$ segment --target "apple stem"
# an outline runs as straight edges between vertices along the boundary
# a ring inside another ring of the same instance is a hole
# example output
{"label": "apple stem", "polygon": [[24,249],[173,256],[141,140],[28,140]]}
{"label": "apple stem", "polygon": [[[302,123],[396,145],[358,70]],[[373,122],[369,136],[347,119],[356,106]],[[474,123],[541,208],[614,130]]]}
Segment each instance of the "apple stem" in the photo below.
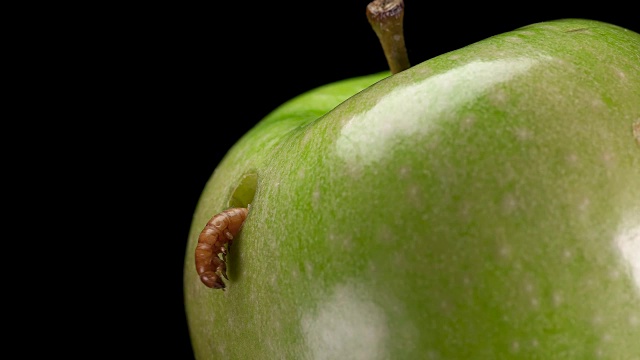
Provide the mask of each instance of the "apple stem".
{"label": "apple stem", "polygon": [[404,0],[374,0],[367,5],[366,12],[368,20],[379,40],[381,44],[392,74],[408,69],[410,65],[404,39],[403,25],[404,7]]}

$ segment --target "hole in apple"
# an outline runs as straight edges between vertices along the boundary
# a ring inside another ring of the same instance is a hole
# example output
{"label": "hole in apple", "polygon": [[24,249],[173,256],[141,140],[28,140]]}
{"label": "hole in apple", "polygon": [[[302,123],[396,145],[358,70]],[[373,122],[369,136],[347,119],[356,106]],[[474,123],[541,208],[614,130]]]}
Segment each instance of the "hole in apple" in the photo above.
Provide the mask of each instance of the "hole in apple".
{"label": "hole in apple", "polygon": [[228,203],[228,207],[242,207],[247,208],[252,201],[255,195],[257,184],[257,174],[254,172],[250,172],[244,174],[241,178],[236,187],[233,191],[229,199]]}
{"label": "hole in apple", "polygon": [[[236,186],[231,193],[227,204],[229,208],[236,207],[248,208],[255,196],[257,185],[257,174],[254,170],[246,173],[241,177]],[[229,252],[227,256],[227,274],[232,282],[238,281],[242,276],[242,263],[239,259],[239,253],[241,253],[243,244],[241,238],[240,241],[234,242],[232,247],[228,248]],[[242,230],[238,236],[242,237]]]}

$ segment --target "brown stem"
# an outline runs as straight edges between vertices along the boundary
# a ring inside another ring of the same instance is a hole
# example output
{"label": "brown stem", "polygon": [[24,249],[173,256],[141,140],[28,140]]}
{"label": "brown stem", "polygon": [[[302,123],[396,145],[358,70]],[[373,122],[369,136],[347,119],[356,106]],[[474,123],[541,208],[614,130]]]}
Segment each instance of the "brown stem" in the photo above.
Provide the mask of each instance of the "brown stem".
{"label": "brown stem", "polygon": [[404,0],[374,0],[367,5],[366,12],[369,22],[379,39],[392,74],[400,72],[410,67],[407,51],[405,47],[403,28]]}

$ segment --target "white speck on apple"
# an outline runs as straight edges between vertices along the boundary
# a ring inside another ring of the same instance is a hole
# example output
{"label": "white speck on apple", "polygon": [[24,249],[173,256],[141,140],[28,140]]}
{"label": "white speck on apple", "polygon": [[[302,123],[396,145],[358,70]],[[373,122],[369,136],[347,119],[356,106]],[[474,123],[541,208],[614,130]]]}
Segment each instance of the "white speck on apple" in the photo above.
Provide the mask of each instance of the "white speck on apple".
{"label": "white speck on apple", "polygon": [[596,285],[596,283],[592,277],[588,277],[584,282],[585,287],[590,288],[594,288]]}
{"label": "white speck on apple", "polygon": [[598,98],[594,98],[591,102],[592,107],[596,109],[602,109],[606,108],[606,106],[602,99]]}
{"label": "white speck on apple", "polygon": [[226,353],[226,348],[224,344],[224,342],[216,342],[215,346],[217,346],[217,349],[220,354],[224,356]]}
{"label": "white speck on apple", "polygon": [[206,315],[206,321],[210,322],[211,323],[215,323],[216,321],[216,317],[214,313],[211,313]]}
{"label": "white speck on apple", "polygon": [[534,297],[530,299],[530,301],[532,308],[537,309],[539,308],[540,302],[538,298]]}
{"label": "white speck on apple", "polygon": [[507,103],[508,99],[508,97],[504,90],[498,88],[489,94],[489,98],[491,102],[491,104],[497,107],[502,107]]}
{"label": "white speck on apple", "polygon": [[578,207],[578,210],[583,212],[587,210],[589,207],[590,203],[590,199],[588,197],[584,197],[586,198],[583,198]]}
{"label": "white speck on apple", "polygon": [[440,359],[438,352],[431,350],[430,349],[427,353],[427,358],[430,360],[435,360]]}
{"label": "white speck on apple", "polygon": [[469,202],[465,201],[462,201],[460,207],[459,212],[460,218],[464,221],[468,221],[470,217],[471,213],[471,206],[472,206]]}
{"label": "white speck on apple", "polygon": [[603,323],[603,319],[601,315],[597,314],[593,316],[592,321],[591,321],[594,326],[601,325]]}
{"label": "white speck on apple", "polygon": [[398,174],[400,178],[407,178],[411,171],[411,167],[407,166],[402,166],[399,171],[399,174]]}
{"label": "white speck on apple", "polygon": [[450,310],[450,306],[448,302],[446,300],[442,300],[440,304],[441,309],[446,312],[449,310]]}
{"label": "white speck on apple", "polygon": [[406,262],[406,258],[403,254],[399,252],[395,252],[393,256],[393,261],[392,263],[394,267],[399,268],[403,266]]}
{"label": "white speck on apple", "polygon": [[611,280],[615,280],[619,279],[621,274],[620,271],[614,269],[610,271],[609,276]]}
{"label": "white speck on apple", "polygon": [[571,259],[573,256],[573,254],[571,250],[567,249],[565,251],[564,249],[563,255],[565,259]]}
{"label": "white speck on apple", "polygon": [[312,206],[315,210],[316,209],[319,207],[319,203],[321,196],[321,192],[320,190],[316,188],[313,192],[312,195]]}
{"label": "white speck on apple", "polygon": [[525,285],[525,289],[526,293],[530,294],[533,293],[534,289],[534,285],[530,282],[526,282]]}
{"label": "white speck on apple", "polygon": [[378,243],[385,244],[396,240],[396,237],[393,231],[385,224],[381,224],[378,228],[377,235],[378,233],[377,239],[376,239]]}
{"label": "white speck on apple", "polygon": [[533,133],[529,130],[528,129],[519,127],[514,130],[515,135],[518,140],[523,141],[528,140],[533,138]]}
{"label": "white speck on apple", "polygon": [[504,245],[500,247],[499,251],[499,255],[504,258],[508,258],[511,254],[511,250],[509,246],[505,245]]}
{"label": "white speck on apple", "polygon": [[367,268],[369,272],[374,273],[378,270],[377,269],[376,262],[373,261],[369,261],[367,265]]}
{"label": "white speck on apple", "polygon": [[233,328],[234,317],[230,316],[228,317],[227,318],[227,323],[229,328]]}
{"label": "white speck on apple", "polygon": [[347,251],[352,249],[354,244],[353,241],[353,239],[351,235],[345,235],[341,237],[342,239],[342,244],[343,250]]}
{"label": "white speck on apple", "polygon": [[531,345],[533,348],[537,348],[539,345],[539,341],[535,338],[531,340]]}
{"label": "white speck on apple", "polygon": [[506,41],[517,43],[524,41],[520,38],[516,36],[508,36],[510,37],[506,37]]}
{"label": "white speck on apple", "polygon": [[510,214],[514,212],[518,206],[518,202],[514,195],[512,194],[507,194],[504,199],[503,202],[503,209],[505,214]]}
{"label": "white speck on apple", "polygon": [[358,293],[356,285],[350,283],[337,286],[326,302],[321,303],[320,308],[312,309],[301,317],[301,325],[305,342],[311,352],[310,357],[317,360],[342,358],[355,359],[384,359],[388,357],[386,353],[386,343],[389,337],[384,311],[371,301],[371,297]]}
{"label": "white speck on apple", "polygon": [[519,352],[520,348],[520,343],[517,341],[513,341],[511,345],[511,348],[512,352],[516,353]]}
{"label": "white speck on apple", "polygon": [[518,261],[514,261],[512,265],[513,269],[514,269],[518,271],[522,271],[522,262]]}
{"label": "white speck on apple", "polygon": [[555,307],[557,307],[561,306],[564,302],[564,296],[561,292],[557,291],[553,293],[552,298],[552,302]]}
{"label": "white speck on apple", "polygon": [[571,154],[569,154],[566,159],[567,159],[567,162],[572,165],[576,165],[577,164],[579,159],[577,155],[578,154],[573,153]]}
{"label": "white speck on apple", "polygon": [[603,350],[601,348],[597,348],[595,351],[595,356],[598,358],[602,358],[603,354]]}
{"label": "white speck on apple", "polygon": [[411,204],[414,208],[419,209],[424,209],[425,204],[423,200],[424,200],[423,189],[420,185],[416,184],[409,187],[406,193],[407,200],[409,204]]}
{"label": "white speck on apple", "polygon": [[461,128],[464,130],[468,130],[472,128],[476,121],[476,117],[474,115],[470,115],[463,119],[461,123]]}
{"label": "white speck on apple", "polygon": [[307,275],[310,279],[313,279],[314,277],[313,270],[314,272],[314,267],[312,263],[313,262],[307,261],[305,263],[305,268]]}
{"label": "white speck on apple", "polygon": [[609,167],[610,166],[614,165],[614,158],[615,160],[613,153],[610,151],[605,151],[602,155],[602,159],[605,165]]}

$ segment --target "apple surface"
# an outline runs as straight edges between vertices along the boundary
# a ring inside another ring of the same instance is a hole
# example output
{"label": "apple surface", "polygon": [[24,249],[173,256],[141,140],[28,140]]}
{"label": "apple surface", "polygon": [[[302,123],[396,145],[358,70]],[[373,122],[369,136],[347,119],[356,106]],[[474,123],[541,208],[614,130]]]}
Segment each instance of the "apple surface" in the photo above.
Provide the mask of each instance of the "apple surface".
{"label": "apple surface", "polygon": [[[194,213],[184,265],[184,298],[191,340],[197,359],[640,359],[640,141],[636,129],[640,120],[640,34],[611,24],[586,19],[564,19],[529,25],[433,58],[393,75],[387,72],[337,82],[306,92],[275,109],[232,147],[209,179]],[[200,232],[211,217],[226,208],[249,206],[249,213],[226,258],[228,278],[225,291],[204,287],[195,270],[194,253]]]}

